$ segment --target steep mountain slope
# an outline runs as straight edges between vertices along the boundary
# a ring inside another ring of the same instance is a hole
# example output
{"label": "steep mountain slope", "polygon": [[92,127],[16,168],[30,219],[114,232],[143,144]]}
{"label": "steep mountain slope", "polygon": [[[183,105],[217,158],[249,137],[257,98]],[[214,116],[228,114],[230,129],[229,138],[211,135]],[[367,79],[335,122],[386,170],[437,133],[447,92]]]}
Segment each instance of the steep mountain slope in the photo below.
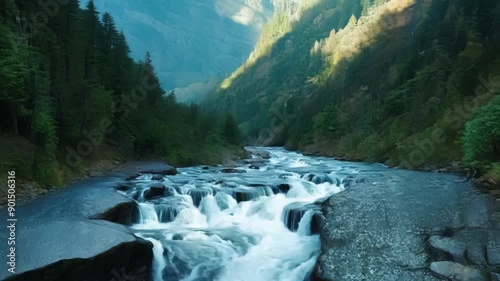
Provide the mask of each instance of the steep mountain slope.
{"label": "steep mountain slope", "polygon": [[[156,69],[165,89],[184,88],[189,91],[203,91],[207,86],[214,85],[213,80],[220,81],[229,73],[235,70],[246,58],[252,50],[262,26],[272,14],[273,6],[270,2],[261,0],[248,0],[230,1],[226,0],[144,1],[96,0],[96,5],[101,12],[109,11],[113,14],[118,25],[124,31],[132,50],[132,56],[137,59],[142,58],[147,50],[151,53]],[[180,99],[185,91],[180,90],[178,94]]]}
{"label": "steep mountain slope", "polygon": [[433,164],[445,164],[462,159],[461,133],[478,108],[487,103],[499,92],[500,62],[500,7],[498,1],[488,0],[475,1],[443,0],[418,1],[414,0],[315,1],[300,12],[298,17],[291,18],[289,13],[278,13],[264,28],[259,43],[247,62],[221,84],[216,92],[207,99],[206,105],[220,111],[233,111],[251,141],[271,145],[285,145],[312,153],[356,159],[382,161],[390,165],[417,168]]}

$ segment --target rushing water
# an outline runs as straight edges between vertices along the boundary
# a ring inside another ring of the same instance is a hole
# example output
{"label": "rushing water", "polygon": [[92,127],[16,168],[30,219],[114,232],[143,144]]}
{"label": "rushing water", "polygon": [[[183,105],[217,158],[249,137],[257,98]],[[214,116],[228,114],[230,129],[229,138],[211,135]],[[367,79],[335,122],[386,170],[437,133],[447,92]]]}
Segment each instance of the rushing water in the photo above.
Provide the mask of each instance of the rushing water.
{"label": "rushing water", "polygon": [[[179,174],[158,179],[150,175],[142,175],[133,182],[134,188],[127,193],[139,202],[140,212],[137,224],[132,227],[138,235],[152,242],[154,246],[154,279],[169,281],[185,280],[202,281],[206,280],[235,281],[300,281],[307,280],[320,251],[317,220],[320,202],[345,188],[343,183],[364,168],[381,168],[378,164],[371,165],[340,162],[329,158],[305,156],[278,148],[266,148],[272,157],[268,160],[242,164],[235,170],[226,170],[222,167],[192,167],[178,169]],[[163,195],[146,200],[149,186],[167,186]]]}

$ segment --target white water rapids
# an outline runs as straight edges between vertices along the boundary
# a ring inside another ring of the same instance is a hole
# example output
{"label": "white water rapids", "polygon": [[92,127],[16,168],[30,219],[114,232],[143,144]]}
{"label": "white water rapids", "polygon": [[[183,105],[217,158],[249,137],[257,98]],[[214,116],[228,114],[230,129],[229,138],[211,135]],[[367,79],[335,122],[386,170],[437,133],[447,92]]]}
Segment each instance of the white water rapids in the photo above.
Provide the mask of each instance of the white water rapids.
{"label": "white water rapids", "polygon": [[[256,165],[251,162],[237,167],[237,173],[221,173],[223,167],[192,167],[178,169],[179,175],[165,177],[160,180],[153,180],[151,175],[143,175],[134,181],[136,188],[127,195],[137,198],[140,208],[140,217],[133,227],[135,233],[154,243],[154,281],[212,281],[307,281],[320,251],[319,236],[313,222],[320,209],[319,201],[345,189],[342,182],[347,176],[358,172],[357,166],[351,167],[329,158],[310,157],[276,148],[266,148],[272,157]],[[167,187],[166,195],[145,200],[144,192],[153,184],[161,184]],[[284,210],[297,210],[292,212]]]}

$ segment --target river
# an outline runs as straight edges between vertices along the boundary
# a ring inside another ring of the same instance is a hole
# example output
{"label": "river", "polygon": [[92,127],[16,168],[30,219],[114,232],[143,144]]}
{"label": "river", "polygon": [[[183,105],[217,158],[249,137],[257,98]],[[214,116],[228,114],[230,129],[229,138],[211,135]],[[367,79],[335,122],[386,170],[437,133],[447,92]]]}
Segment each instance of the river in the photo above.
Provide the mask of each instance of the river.
{"label": "river", "polygon": [[[225,169],[221,167],[191,167],[178,169],[179,174],[158,179],[148,174],[142,175],[133,181],[134,188],[124,193],[139,201],[140,217],[132,228],[136,234],[152,242],[154,246],[154,263],[153,268],[155,281],[175,281],[179,280],[194,281],[212,280],[229,281],[263,280],[298,281],[307,280],[320,252],[320,242],[313,221],[320,211],[319,202],[345,189],[344,182],[354,175],[387,168],[380,164],[346,163],[323,157],[311,157],[279,148],[265,148],[272,158],[266,161],[256,160],[233,169]],[[167,186],[166,195],[146,200],[145,192],[156,183]],[[257,149],[249,147],[250,151]]]}

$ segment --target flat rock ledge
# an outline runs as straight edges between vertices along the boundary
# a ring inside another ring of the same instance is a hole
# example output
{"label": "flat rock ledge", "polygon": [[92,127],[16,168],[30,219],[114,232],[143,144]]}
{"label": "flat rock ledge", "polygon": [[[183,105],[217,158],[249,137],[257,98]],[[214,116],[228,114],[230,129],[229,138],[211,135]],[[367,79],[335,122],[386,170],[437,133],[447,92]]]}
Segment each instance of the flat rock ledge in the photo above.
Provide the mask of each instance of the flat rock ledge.
{"label": "flat rock ledge", "polygon": [[365,182],[360,183],[332,197],[323,203],[320,219],[320,236],[322,252],[311,275],[311,281],[333,281],[378,280],[385,281],[408,280],[431,281],[445,280],[464,281],[500,281],[500,206],[492,196],[480,193],[469,183],[456,176],[434,173],[397,170],[391,172],[368,175]]}
{"label": "flat rock ledge", "polygon": [[[0,271],[0,280],[17,281],[99,281],[122,280],[150,281],[152,277],[153,247],[151,242],[136,236],[127,226],[135,222],[138,215],[138,209],[135,202],[116,191],[128,187],[125,178],[147,171],[156,174],[175,174],[175,169],[162,163],[148,162],[144,164],[140,162],[132,162],[124,165],[102,176],[90,178],[76,182],[61,190],[39,198],[16,208],[18,220],[16,227],[16,271],[14,275],[6,270]],[[0,247],[7,250],[7,232],[3,230],[0,234]],[[8,218],[6,209],[0,209],[0,219],[4,221]],[[1,255],[0,263],[6,265],[8,261],[7,255]]]}

